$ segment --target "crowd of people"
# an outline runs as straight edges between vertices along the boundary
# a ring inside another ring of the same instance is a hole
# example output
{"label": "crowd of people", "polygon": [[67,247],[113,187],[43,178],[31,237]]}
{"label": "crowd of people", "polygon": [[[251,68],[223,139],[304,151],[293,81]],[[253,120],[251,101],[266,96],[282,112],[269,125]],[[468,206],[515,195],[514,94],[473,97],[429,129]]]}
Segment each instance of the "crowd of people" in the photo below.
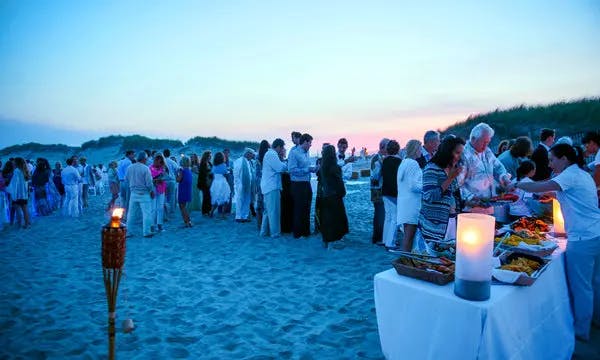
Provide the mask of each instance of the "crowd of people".
{"label": "crowd of people", "polygon": [[[179,209],[184,227],[193,227],[191,212],[198,211],[205,217],[223,219],[234,212],[236,222],[249,223],[254,216],[257,220],[258,230],[262,236],[278,237],[283,233],[291,233],[296,238],[312,236],[310,216],[313,194],[311,176],[315,173],[317,178],[315,230],[322,233],[324,245],[342,239],[349,229],[343,201],[345,194],[344,180],[352,175],[351,165],[356,159],[353,148],[347,156],[348,141],[340,138],[336,147],[326,144],[316,166],[312,164],[309,154],[313,138],[308,134],[292,132],[292,148],[287,153],[284,140],[276,138],[272,144],[264,139],[257,150],[246,148],[238,159],[231,159],[229,148],[214,154],[208,149],[200,157],[196,154],[175,158],[168,149],[161,151],[126,151],[122,159],[109,162],[108,167],[88,165],[85,157],[74,156],[67,158],[64,169],[59,161],[52,170],[47,160],[40,158],[36,167],[28,168],[28,162],[21,158],[11,158],[4,165],[0,186],[1,221],[26,228],[31,225],[31,212],[41,216],[49,214],[60,208],[65,216],[80,217],[88,206],[90,193],[103,193],[105,188],[111,193],[105,209],[107,213],[118,206],[126,209],[123,222],[130,225],[128,233],[133,236],[151,237],[165,230],[164,224]],[[136,225],[141,220],[141,232]]]}
{"label": "crowd of people", "polygon": [[600,203],[598,197],[600,186],[600,135],[596,132],[589,132],[583,137],[581,145],[574,144],[571,138],[563,137],[555,141],[556,133],[554,129],[541,129],[538,146],[534,149],[531,139],[525,136],[501,141],[496,153],[489,148],[495,132],[488,124],[480,123],[473,128],[467,140],[449,134],[442,139],[436,131],[427,131],[422,143],[418,140],[410,140],[402,152],[396,140],[381,139],[379,151],[371,160],[371,198],[374,208],[372,241],[392,251],[416,251],[436,256],[453,256],[456,233],[456,215],[464,211],[494,215],[492,201],[499,193],[512,192],[520,197],[511,207],[510,213],[516,217],[539,214],[540,208],[531,208],[533,197],[544,201],[555,198],[559,201],[564,218],[568,241],[566,252],[566,271],[575,319],[575,333],[579,339],[588,340],[592,321],[600,326]]}
{"label": "crowd of people", "polygon": [[52,169],[49,162],[46,158],[40,158],[34,163],[21,157],[9,158],[3,165],[0,160],[0,167],[2,171],[0,178],[0,225],[5,223],[14,224],[27,228],[31,225],[31,216],[47,216],[59,209],[63,209],[64,214],[76,216],[88,207],[88,196],[90,192],[100,194],[104,193],[104,185],[106,181],[103,165],[89,165],[84,157],[73,156],[66,161],[67,166],[63,169],[62,164],[58,161]]}
{"label": "crowd of people", "polygon": [[[151,237],[165,230],[164,224],[179,209],[184,227],[192,227],[191,212],[200,211],[204,217],[223,219],[235,211],[235,222],[246,223],[255,218],[260,235],[275,238],[290,232],[294,238],[305,238],[320,232],[324,247],[343,238],[349,231],[344,201],[346,190],[344,181],[352,175],[352,165],[356,160],[353,149],[348,153],[348,141],[342,137],[335,146],[325,143],[314,165],[309,155],[313,139],[311,135],[291,132],[292,147],[287,153],[284,139],[261,140],[258,150],[247,148],[233,161],[229,149],[176,158],[168,151],[127,151],[120,161],[111,161],[105,173],[102,165],[90,166],[84,157],[73,156],[67,159],[65,169],[57,162],[53,170],[46,159],[40,158],[35,165],[21,158],[10,159],[3,166],[0,181],[0,208],[3,220],[13,224],[20,214],[25,228],[31,225],[31,210],[42,216],[60,208],[67,216],[80,216],[88,206],[88,194],[109,188],[111,196],[106,208],[125,207],[129,235]],[[566,271],[574,307],[576,335],[583,339],[588,338],[591,321],[600,322],[593,310],[600,303],[600,213],[598,197],[600,186],[600,134],[588,132],[577,146],[569,136],[557,139],[554,129],[541,129],[537,148],[527,136],[500,141],[496,152],[489,148],[495,132],[488,124],[480,123],[471,130],[468,140],[449,134],[442,139],[437,131],[426,131],[422,141],[412,138],[403,149],[398,141],[385,138],[379,142],[379,151],[370,159],[371,199],[374,208],[372,242],[393,251],[418,251],[438,256],[453,255],[457,215],[462,212],[495,213],[490,201],[501,192],[516,192],[520,199],[511,206],[511,215],[530,215],[540,209],[531,209],[529,200],[542,196],[558,198],[561,206],[569,240],[566,252]],[[316,180],[316,195],[310,182],[314,173]],[[314,197],[314,231],[310,217]],[[363,147],[360,156],[367,156]],[[142,227],[138,227],[140,212]],[[35,205],[28,206],[30,198]]]}

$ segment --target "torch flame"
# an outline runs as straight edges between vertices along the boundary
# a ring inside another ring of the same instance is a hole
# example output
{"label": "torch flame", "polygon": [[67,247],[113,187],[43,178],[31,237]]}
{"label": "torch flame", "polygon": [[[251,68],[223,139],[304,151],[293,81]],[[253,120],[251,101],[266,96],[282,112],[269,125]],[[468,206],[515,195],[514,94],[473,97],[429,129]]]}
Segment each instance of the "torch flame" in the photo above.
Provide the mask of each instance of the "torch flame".
{"label": "torch flame", "polygon": [[123,215],[124,209],[122,208],[116,208],[113,210],[112,217],[115,218],[121,219]]}
{"label": "torch flame", "polygon": [[121,225],[120,221],[123,215],[124,209],[122,208],[115,208],[112,213],[112,215],[110,223],[110,227],[113,228],[119,228]]}

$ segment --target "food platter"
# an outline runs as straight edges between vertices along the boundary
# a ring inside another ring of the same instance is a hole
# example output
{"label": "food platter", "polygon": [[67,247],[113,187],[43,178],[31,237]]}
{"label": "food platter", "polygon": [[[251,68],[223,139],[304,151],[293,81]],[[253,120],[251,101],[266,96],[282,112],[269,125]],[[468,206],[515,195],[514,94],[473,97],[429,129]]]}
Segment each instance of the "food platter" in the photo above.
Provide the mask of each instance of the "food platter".
{"label": "food platter", "polygon": [[550,230],[550,226],[542,220],[537,218],[531,217],[522,217],[510,225],[511,229],[515,231],[526,230],[533,232],[542,233],[548,233]]}
{"label": "food platter", "polygon": [[551,255],[558,246],[548,234],[549,226],[543,220],[529,217],[523,217],[512,223],[501,228],[496,231],[495,243],[500,250],[517,251],[531,255],[543,257]]}
{"label": "food platter", "polygon": [[399,257],[392,262],[392,264],[398,274],[434,283],[440,285],[444,285],[454,280],[454,275],[455,265],[453,261],[443,257],[437,257],[405,252],[395,252],[399,254]]}
{"label": "food platter", "polygon": [[492,270],[492,275],[495,280],[503,283],[524,286],[528,286],[532,285],[546,268],[550,262],[550,260],[529,254],[526,254],[519,251],[504,251],[499,258],[501,264]]}

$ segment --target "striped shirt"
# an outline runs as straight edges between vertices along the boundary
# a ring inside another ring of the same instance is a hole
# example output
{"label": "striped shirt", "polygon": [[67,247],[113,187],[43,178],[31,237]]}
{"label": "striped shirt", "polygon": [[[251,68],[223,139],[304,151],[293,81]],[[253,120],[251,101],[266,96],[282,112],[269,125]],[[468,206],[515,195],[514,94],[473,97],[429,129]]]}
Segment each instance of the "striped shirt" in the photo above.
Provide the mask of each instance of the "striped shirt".
{"label": "striped shirt", "polygon": [[448,177],[444,169],[435,164],[430,162],[426,166],[423,172],[422,185],[423,184],[421,206],[418,225],[425,240],[433,240],[442,241],[444,240],[450,216],[456,214],[460,203],[460,194],[457,180],[455,178],[445,192],[441,186]]}

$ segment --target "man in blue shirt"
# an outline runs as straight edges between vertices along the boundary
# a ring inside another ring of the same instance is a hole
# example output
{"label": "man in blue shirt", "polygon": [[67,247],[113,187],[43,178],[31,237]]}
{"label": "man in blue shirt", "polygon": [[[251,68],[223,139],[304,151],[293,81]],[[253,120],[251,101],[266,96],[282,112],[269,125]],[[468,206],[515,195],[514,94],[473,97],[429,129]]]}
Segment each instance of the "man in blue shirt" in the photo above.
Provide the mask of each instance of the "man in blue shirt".
{"label": "man in blue shirt", "polygon": [[291,192],[293,200],[293,210],[292,229],[294,237],[297,238],[310,235],[310,208],[312,200],[312,190],[310,182],[311,174],[314,170],[310,165],[309,151],[313,139],[311,135],[307,134],[303,134],[300,138],[299,145],[291,150],[288,157],[288,168],[291,179]]}

